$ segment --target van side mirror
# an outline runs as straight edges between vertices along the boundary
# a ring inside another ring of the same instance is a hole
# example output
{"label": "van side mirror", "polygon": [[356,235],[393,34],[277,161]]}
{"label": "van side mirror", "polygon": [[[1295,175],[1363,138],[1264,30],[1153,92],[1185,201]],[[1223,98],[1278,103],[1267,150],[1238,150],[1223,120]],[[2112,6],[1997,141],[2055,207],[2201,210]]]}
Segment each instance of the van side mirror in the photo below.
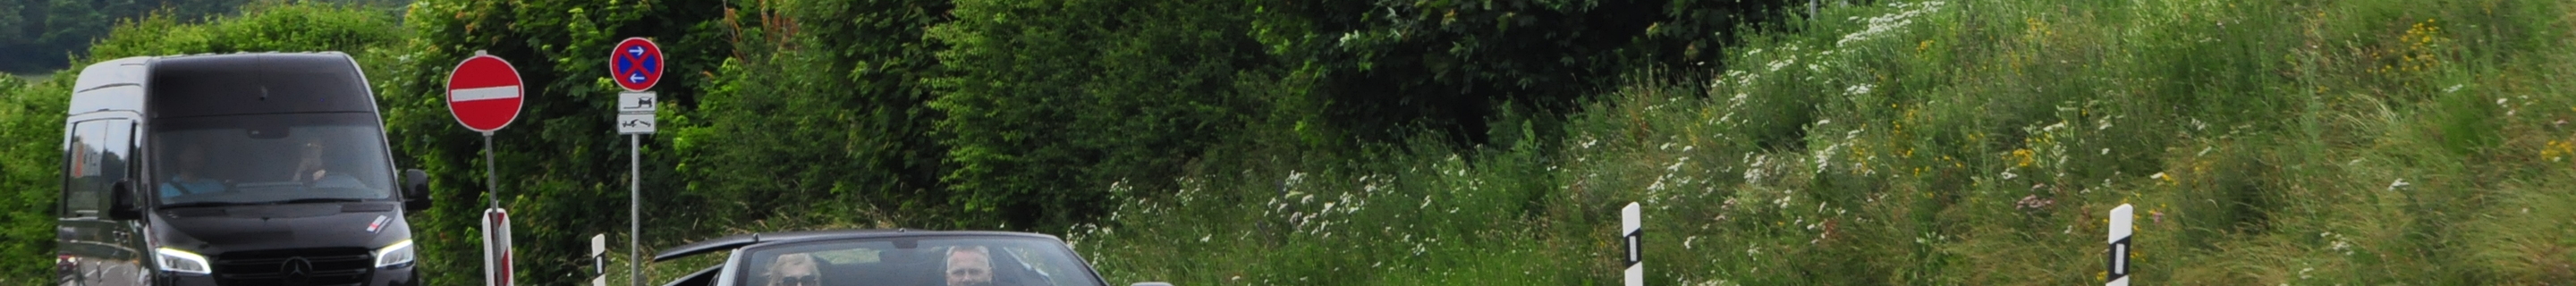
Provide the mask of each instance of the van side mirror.
{"label": "van side mirror", "polygon": [[136,219],[142,216],[129,180],[119,180],[111,185],[110,196],[111,204],[107,212],[107,218],[113,220],[127,220]]}
{"label": "van side mirror", "polygon": [[1130,285],[1133,286],[1173,286],[1173,284],[1165,282],[1137,282]]}
{"label": "van side mirror", "polygon": [[432,204],[428,187],[429,179],[425,171],[418,169],[406,169],[403,174],[402,190],[404,199],[404,203],[406,211],[424,211],[430,208]]}

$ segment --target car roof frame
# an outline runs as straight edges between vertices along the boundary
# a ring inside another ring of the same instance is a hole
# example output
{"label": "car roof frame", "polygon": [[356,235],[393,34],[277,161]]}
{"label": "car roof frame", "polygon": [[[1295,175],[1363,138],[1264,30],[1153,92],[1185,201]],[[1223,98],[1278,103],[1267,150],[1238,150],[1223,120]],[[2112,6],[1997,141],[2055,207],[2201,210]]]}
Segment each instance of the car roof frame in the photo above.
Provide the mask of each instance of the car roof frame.
{"label": "car roof frame", "polygon": [[916,237],[946,237],[969,236],[1041,238],[1061,242],[1059,238],[1050,235],[1014,232],[978,231],[924,231],[905,229],[861,229],[857,230],[836,230],[757,233],[727,236],[679,246],[667,249],[654,255],[651,261],[658,262],[715,252],[739,249],[756,245],[805,241],[855,239],[899,238]]}

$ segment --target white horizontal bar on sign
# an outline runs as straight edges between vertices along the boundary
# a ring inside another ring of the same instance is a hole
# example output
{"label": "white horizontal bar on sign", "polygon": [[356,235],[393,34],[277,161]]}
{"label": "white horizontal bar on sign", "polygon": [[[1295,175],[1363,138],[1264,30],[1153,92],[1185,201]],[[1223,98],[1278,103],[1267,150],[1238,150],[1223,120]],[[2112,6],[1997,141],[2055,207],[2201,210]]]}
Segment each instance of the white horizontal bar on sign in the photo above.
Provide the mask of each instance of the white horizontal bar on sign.
{"label": "white horizontal bar on sign", "polygon": [[511,86],[504,86],[477,88],[459,89],[451,91],[451,102],[473,101],[480,100],[512,99],[520,97],[520,86],[513,85]]}

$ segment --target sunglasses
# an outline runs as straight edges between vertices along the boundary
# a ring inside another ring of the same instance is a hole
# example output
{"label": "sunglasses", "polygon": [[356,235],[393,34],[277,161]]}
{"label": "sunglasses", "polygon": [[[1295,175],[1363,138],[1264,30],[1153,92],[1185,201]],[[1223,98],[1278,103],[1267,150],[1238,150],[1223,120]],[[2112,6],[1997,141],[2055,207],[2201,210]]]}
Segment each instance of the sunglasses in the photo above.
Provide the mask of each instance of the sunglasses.
{"label": "sunglasses", "polygon": [[782,277],[777,286],[820,286],[818,275],[801,275],[799,276],[792,276]]}

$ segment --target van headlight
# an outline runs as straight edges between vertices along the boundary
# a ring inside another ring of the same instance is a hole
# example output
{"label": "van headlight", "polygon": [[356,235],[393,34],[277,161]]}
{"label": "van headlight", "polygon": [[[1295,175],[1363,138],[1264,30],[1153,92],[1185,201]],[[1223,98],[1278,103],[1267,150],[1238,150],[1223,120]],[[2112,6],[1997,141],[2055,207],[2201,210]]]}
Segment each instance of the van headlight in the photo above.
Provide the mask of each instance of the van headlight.
{"label": "van headlight", "polygon": [[404,240],[378,249],[374,252],[376,259],[375,266],[379,268],[383,268],[408,264],[414,261],[416,256],[412,240]]}
{"label": "van headlight", "polygon": [[201,255],[186,251],[166,247],[156,249],[156,259],[162,270],[177,273],[210,274],[209,262]]}

